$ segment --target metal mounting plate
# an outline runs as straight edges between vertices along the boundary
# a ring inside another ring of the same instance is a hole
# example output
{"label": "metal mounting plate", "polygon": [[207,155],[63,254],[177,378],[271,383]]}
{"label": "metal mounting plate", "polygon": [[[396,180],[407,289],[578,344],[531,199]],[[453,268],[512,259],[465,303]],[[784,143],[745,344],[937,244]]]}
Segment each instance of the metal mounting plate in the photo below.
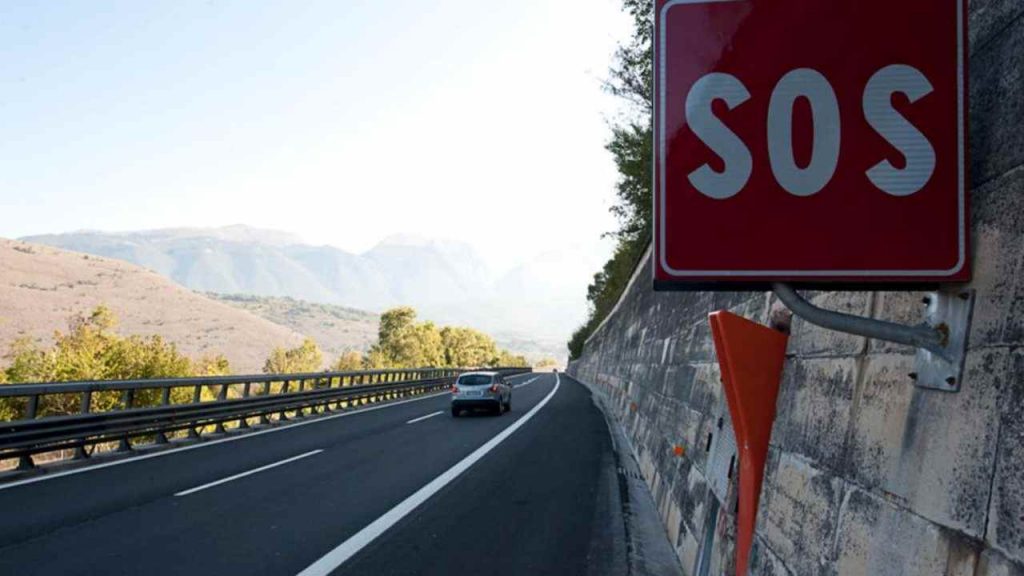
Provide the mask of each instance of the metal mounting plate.
{"label": "metal mounting plate", "polygon": [[950,392],[958,392],[960,388],[968,338],[975,298],[974,289],[953,289],[929,293],[925,300],[927,307],[925,313],[925,323],[945,334],[944,352],[942,356],[922,348],[918,348],[915,363],[914,379],[917,386],[924,388]]}
{"label": "metal mounting plate", "polygon": [[731,418],[728,410],[724,410],[722,415],[718,419],[716,427],[713,433],[711,448],[706,467],[706,474],[708,483],[715,496],[724,504],[726,500],[731,479],[736,466],[737,444]]}

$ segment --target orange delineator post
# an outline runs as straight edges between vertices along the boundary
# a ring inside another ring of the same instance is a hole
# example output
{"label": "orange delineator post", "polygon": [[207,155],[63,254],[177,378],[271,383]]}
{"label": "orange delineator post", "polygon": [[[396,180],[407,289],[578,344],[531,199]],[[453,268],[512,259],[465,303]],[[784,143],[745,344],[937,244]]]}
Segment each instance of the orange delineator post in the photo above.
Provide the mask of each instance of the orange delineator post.
{"label": "orange delineator post", "polygon": [[784,361],[788,335],[725,311],[717,311],[708,315],[721,372],[722,381],[736,438],[739,464],[739,482],[736,557],[736,575],[746,575],[755,526],[756,515]]}

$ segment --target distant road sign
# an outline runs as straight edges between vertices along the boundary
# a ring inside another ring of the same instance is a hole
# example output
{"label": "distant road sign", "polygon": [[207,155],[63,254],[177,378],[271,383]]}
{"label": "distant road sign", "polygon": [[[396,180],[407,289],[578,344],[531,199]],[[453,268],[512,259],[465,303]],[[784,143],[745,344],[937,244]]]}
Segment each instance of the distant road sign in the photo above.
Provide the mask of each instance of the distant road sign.
{"label": "distant road sign", "polygon": [[966,0],[657,0],[655,18],[655,287],[660,288],[756,285],[778,280],[809,284],[906,284],[963,281],[970,279],[966,185]]}

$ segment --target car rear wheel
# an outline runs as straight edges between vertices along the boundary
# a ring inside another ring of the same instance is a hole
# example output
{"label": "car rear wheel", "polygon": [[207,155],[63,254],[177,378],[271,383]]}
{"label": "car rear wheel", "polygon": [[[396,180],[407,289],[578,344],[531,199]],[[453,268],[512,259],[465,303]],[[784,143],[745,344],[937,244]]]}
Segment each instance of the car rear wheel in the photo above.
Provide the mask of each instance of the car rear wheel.
{"label": "car rear wheel", "polygon": [[503,413],[503,404],[499,401],[494,409],[493,413],[497,416],[501,416]]}
{"label": "car rear wheel", "polygon": [[456,407],[452,407],[451,410],[451,414],[453,418],[458,417],[460,412],[460,410]]}

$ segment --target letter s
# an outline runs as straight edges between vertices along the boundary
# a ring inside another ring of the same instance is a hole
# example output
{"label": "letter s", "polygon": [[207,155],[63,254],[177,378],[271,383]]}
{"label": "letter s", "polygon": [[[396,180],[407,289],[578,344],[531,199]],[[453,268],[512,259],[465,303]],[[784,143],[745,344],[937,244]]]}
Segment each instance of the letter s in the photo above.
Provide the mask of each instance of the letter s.
{"label": "letter s", "polygon": [[905,169],[897,169],[886,159],[871,167],[866,173],[871,182],[882,191],[894,196],[909,196],[921,190],[933,175],[936,163],[935,151],[928,139],[891,105],[891,94],[898,92],[904,93],[912,103],[932,92],[933,88],[927,78],[917,69],[907,65],[897,64],[882,68],[871,77],[866,85],[863,97],[863,111],[868,124],[901,153],[906,159]]}
{"label": "letter s", "polygon": [[712,102],[717,99],[723,100],[730,110],[751,98],[748,89],[734,76],[723,73],[710,73],[699,79],[692,87],[687,97],[685,110],[687,123],[696,136],[724,161],[724,169],[721,173],[713,171],[706,163],[688,175],[689,182],[701,193],[713,199],[726,199],[738,193],[748,182],[752,169],[752,158],[750,152],[741,139],[712,113]]}

